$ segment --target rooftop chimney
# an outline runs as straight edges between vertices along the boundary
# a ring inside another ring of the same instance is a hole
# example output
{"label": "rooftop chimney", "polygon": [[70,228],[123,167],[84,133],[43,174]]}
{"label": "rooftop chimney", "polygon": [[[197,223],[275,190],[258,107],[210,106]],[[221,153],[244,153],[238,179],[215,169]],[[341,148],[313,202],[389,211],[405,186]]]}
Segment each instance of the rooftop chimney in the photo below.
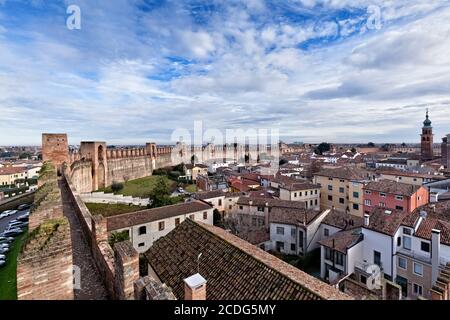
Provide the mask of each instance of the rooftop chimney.
{"label": "rooftop chimney", "polygon": [[434,286],[439,274],[440,254],[440,230],[434,229],[432,229],[431,246],[431,251],[432,273],[432,282]]}
{"label": "rooftop chimney", "polygon": [[369,214],[364,214],[364,226],[368,226],[370,222],[370,218]]}
{"label": "rooftop chimney", "polygon": [[198,273],[197,273],[183,280],[184,282],[185,296],[185,300],[206,300],[206,283],[207,281]]}

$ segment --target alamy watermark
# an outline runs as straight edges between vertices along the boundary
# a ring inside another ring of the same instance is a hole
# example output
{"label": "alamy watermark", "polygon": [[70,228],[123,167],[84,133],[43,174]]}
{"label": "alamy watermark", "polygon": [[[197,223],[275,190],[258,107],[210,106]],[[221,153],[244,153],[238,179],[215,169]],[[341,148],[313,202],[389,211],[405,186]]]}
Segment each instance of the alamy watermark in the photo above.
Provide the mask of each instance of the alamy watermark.
{"label": "alamy watermark", "polygon": [[204,131],[203,121],[195,121],[192,131],[185,128],[179,128],[173,131],[171,137],[171,141],[178,144],[172,149],[171,156],[172,163],[189,163],[193,162],[201,164],[208,164],[217,163],[225,161],[235,164],[246,164],[250,165],[261,164],[265,164],[261,168],[261,174],[272,174],[278,171],[279,167],[279,131],[277,128],[239,129],[228,129],[222,130],[209,128]]}
{"label": "alamy watermark", "polygon": [[71,5],[67,7],[66,13],[69,15],[66,20],[66,25],[69,30],[80,30],[81,28],[81,10],[79,6],[75,5]]}

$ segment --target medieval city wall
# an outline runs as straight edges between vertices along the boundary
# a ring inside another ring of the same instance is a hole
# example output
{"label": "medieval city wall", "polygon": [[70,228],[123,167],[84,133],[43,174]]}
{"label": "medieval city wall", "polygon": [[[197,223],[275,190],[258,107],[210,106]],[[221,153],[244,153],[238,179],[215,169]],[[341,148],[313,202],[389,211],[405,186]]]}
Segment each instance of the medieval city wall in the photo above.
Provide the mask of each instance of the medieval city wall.
{"label": "medieval city wall", "polygon": [[107,159],[108,175],[107,180],[109,185],[115,182],[123,182],[123,181],[136,179],[152,175],[153,167],[152,163],[152,159],[148,156],[140,156],[136,157],[115,159]]}
{"label": "medieval city wall", "polygon": [[39,188],[36,192],[29,219],[29,233],[18,259],[17,274],[17,294],[19,300],[69,300],[74,299],[72,265],[72,249],[70,227],[67,219],[63,215],[61,194],[58,187],[56,167],[46,161],[41,170],[39,181]]}
{"label": "medieval city wall", "polygon": [[172,160],[171,153],[167,153],[169,154],[160,154],[156,157],[155,162],[155,169],[157,169],[175,165],[177,165],[177,163],[172,163]]}
{"label": "medieval city wall", "polygon": [[93,187],[92,172],[92,165],[90,161],[77,160],[71,164],[70,168],[70,177],[74,184],[77,191],[82,193],[87,192],[91,192]]}
{"label": "medieval city wall", "polygon": [[88,243],[98,271],[111,298],[116,299],[132,299],[134,295],[134,282],[138,280],[139,276],[139,255],[130,243],[116,243],[113,249],[108,241],[108,237],[106,219],[102,216],[93,216],[88,209],[82,200],[71,179],[67,169],[63,174],[66,184],[66,188],[64,192],[68,192],[81,224],[84,237]]}

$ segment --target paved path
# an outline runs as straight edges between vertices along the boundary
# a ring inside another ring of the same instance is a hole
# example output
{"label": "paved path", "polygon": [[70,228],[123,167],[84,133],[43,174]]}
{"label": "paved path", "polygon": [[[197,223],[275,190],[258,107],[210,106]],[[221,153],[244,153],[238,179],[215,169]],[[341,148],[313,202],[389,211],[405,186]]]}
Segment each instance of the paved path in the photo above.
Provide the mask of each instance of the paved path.
{"label": "paved path", "polygon": [[69,192],[68,188],[61,178],[59,180],[59,185],[62,191],[63,210],[64,214],[69,220],[71,232],[73,257],[73,264],[81,269],[81,289],[74,289],[75,300],[104,300],[108,298],[106,289],[98,273],[89,247],[83,235],[80,223],[68,194]]}

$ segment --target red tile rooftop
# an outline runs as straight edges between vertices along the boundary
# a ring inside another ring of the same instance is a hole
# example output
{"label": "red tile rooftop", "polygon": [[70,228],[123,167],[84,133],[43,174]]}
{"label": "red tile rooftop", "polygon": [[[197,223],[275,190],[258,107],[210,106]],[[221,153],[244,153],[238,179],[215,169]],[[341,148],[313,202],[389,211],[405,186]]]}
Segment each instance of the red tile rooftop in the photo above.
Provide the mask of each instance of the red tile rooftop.
{"label": "red tile rooftop", "polygon": [[419,190],[422,186],[413,185],[405,183],[402,183],[391,180],[384,179],[382,180],[369,182],[363,189],[368,190],[375,191],[390,194],[401,195],[409,197],[411,196]]}
{"label": "red tile rooftop", "polygon": [[309,275],[289,264],[220,228],[203,224],[188,219],[165,236],[157,240],[149,250],[144,254],[149,264],[160,280],[171,288],[178,299],[184,299],[183,279],[197,273],[197,258],[202,253],[199,266],[199,272],[207,281],[206,295],[207,300],[320,300],[324,299],[343,300],[351,300],[352,298],[329,285]]}
{"label": "red tile rooftop", "polygon": [[129,227],[172,217],[180,215],[188,214],[204,210],[212,209],[212,206],[202,201],[196,200],[189,202],[183,203],[145,210],[139,211],[107,217],[107,227],[108,231],[111,231]]}
{"label": "red tile rooftop", "polygon": [[338,251],[344,254],[347,254],[347,250],[355,245],[361,241],[362,241],[363,237],[360,229],[353,229],[355,230],[350,230],[338,232],[327,238],[320,241],[318,243],[324,246]]}
{"label": "red tile rooftop", "polygon": [[1,167],[0,170],[0,175],[10,175],[15,174],[24,173],[28,170],[26,168],[20,167]]}

